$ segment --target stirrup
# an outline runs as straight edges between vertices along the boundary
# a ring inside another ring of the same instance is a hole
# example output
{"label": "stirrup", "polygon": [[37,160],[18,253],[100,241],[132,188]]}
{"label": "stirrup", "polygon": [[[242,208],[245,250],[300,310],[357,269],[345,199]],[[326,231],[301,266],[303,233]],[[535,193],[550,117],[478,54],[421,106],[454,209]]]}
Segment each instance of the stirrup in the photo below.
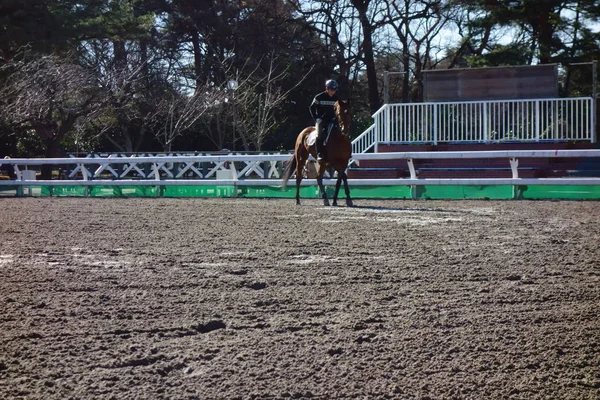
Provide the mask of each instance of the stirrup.
{"label": "stirrup", "polygon": [[324,160],[324,158],[322,154],[317,154],[316,160],[318,161],[316,162],[323,162]]}

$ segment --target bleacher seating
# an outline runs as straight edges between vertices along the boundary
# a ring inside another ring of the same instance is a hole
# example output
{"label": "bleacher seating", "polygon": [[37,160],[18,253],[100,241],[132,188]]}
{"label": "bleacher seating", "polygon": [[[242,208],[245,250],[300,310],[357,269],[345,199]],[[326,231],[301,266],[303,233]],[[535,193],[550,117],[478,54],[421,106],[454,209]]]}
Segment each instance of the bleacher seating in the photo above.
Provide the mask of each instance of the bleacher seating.
{"label": "bleacher seating", "polygon": [[[509,159],[490,158],[486,159],[413,159],[418,178],[511,178],[512,174]],[[539,150],[588,149],[599,149],[598,144],[591,143],[559,142],[539,142],[541,143],[446,144],[430,145],[390,144],[378,144],[378,152],[465,151]],[[524,178],[542,178],[575,176],[600,177],[600,159],[596,158],[521,158],[518,165],[519,177]],[[362,160],[359,166],[352,166],[348,172],[349,178],[359,179],[378,178],[404,178],[410,176],[407,160]]]}

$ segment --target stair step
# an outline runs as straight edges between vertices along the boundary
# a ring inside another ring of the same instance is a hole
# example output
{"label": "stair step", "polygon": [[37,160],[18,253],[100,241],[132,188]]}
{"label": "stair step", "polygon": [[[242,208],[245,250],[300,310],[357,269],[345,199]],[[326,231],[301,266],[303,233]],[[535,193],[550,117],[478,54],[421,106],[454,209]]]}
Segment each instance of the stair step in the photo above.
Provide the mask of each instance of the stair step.
{"label": "stair step", "polygon": [[349,179],[387,179],[406,178],[410,176],[409,172],[401,170],[393,169],[357,169],[350,169],[346,172]]}

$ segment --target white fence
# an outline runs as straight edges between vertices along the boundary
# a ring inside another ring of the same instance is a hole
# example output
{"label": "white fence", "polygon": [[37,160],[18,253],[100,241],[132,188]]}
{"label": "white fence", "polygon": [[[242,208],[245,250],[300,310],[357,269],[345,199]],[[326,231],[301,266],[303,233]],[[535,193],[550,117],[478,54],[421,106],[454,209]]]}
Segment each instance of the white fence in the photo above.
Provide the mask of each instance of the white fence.
{"label": "white fence", "polygon": [[[245,155],[228,154],[224,155],[198,156],[126,157],[82,158],[30,159],[0,159],[0,165],[11,165],[17,175],[15,180],[0,181],[0,185],[21,187],[26,186],[142,186],[225,185],[244,186],[281,185],[279,172],[291,154],[273,154]],[[584,157],[600,157],[600,150],[512,150],[507,151],[437,152],[397,152],[357,154],[353,155],[354,160],[373,160],[398,159],[406,161],[410,172],[410,178],[386,179],[351,179],[351,185],[545,185],[600,185],[600,177],[590,178],[519,178],[519,159],[533,157],[555,158]],[[483,158],[503,158],[512,171],[512,178],[464,179],[418,179],[413,160],[418,159],[480,159]],[[35,180],[35,176],[28,167],[40,166],[46,164],[52,164],[56,166],[72,165],[77,174],[72,174],[71,179]],[[169,167],[178,164],[186,171],[201,171],[201,163],[209,163],[213,166],[211,174],[188,176],[184,174],[175,175]],[[138,171],[139,177],[126,177],[116,171],[124,169],[125,165],[129,171]],[[315,185],[315,179],[303,180],[303,185]],[[335,184],[335,179],[326,179],[325,184]],[[151,173],[142,175],[142,171],[150,169]]]}
{"label": "white fence", "polygon": [[280,178],[282,169],[282,163],[289,158],[291,153],[273,153],[250,154],[244,153],[211,153],[131,154],[116,153],[106,154],[90,154],[84,157],[71,156],[63,159],[0,159],[0,164],[12,164],[17,176],[23,171],[19,166],[52,164],[55,170],[61,169],[61,179],[91,180],[104,179],[118,180],[145,179],[200,179],[204,180],[227,176],[228,179],[263,178]]}
{"label": "white fence", "polygon": [[512,141],[523,142],[557,141],[587,141],[596,142],[592,98],[576,98],[463,102],[438,102],[395,104],[386,104],[373,115],[375,124],[353,141],[353,150],[355,154],[365,152],[379,143],[404,143],[475,142],[486,143]]}

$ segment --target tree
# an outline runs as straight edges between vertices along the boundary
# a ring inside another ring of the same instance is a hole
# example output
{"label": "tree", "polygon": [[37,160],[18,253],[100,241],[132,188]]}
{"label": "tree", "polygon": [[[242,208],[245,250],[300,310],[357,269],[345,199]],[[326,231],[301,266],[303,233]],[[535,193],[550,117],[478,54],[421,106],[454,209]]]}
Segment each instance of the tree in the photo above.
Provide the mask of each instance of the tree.
{"label": "tree", "polygon": [[72,15],[69,11],[74,3],[68,0],[31,0],[27,1],[15,0],[3,0],[0,4],[0,65],[10,62],[26,49],[35,53],[43,53],[47,54],[67,49],[67,40],[72,34],[70,21]]}
{"label": "tree", "polygon": [[[459,26],[463,39],[471,54],[471,65],[515,65],[522,64],[564,62],[585,47],[587,54],[598,53],[600,37],[589,29],[591,23],[595,22],[598,16],[597,5],[594,0],[548,0],[544,1],[530,0],[475,0],[467,1],[455,0],[451,4],[464,10],[468,15]],[[588,46],[595,41],[592,46],[593,50]]]}
{"label": "tree", "polygon": [[155,23],[155,17],[158,5],[149,0],[87,0],[82,3],[79,13],[79,23],[81,36],[77,46],[80,62],[87,67],[94,71],[105,99],[102,111],[83,128],[95,135],[103,137],[110,147],[126,152],[136,152],[149,147],[148,138],[154,137],[151,127],[152,117],[157,111],[157,106],[163,99],[163,95],[171,89],[172,83],[179,81],[178,72],[173,70],[174,60],[160,53]]}
{"label": "tree", "polygon": [[[254,117],[257,105],[250,106],[250,98],[255,104],[265,89],[263,84],[254,91],[257,81],[264,81],[266,76],[281,76],[277,83],[278,89],[271,85],[272,89],[287,92],[286,99],[263,115],[273,119],[275,126],[290,115],[288,121],[295,125],[304,118],[295,112],[299,103],[311,101],[314,93],[310,87],[299,86],[307,71],[318,70],[321,63],[321,51],[315,51],[315,39],[305,29],[301,18],[293,18],[292,9],[287,2],[280,0],[255,0],[243,2],[218,1],[214,2],[197,2],[181,0],[174,0],[165,6],[166,35],[164,43],[178,59],[182,78],[191,88],[209,83],[226,91],[228,81],[238,81],[238,90],[220,106],[219,111],[206,114],[202,119],[206,136],[219,149],[226,147],[235,148],[240,145],[245,149],[255,148],[256,142],[251,136],[256,133],[245,128],[251,123],[244,119],[246,115]],[[267,129],[265,134],[270,135],[276,133],[273,129]],[[254,108],[254,112],[245,113],[245,107]],[[278,60],[276,66],[269,63],[274,57]],[[257,98],[243,96],[246,92]]]}
{"label": "tree", "polygon": [[195,93],[190,95],[174,92],[163,97],[157,105],[155,112],[152,118],[152,123],[156,139],[161,143],[164,152],[171,152],[173,147],[173,143],[187,130],[191,127],[206,114],[216,110],[223,101],[224,97],[224,92],[209,85],[204,85],[201,87],[196,87]]}
{"label": "tree", "polygon": [[[281,86],[281,82],[287,75],[286,71],[277,74],[279,69],[276,65],[276,59],[271,58],[270,67],[264,76],[259,75],[259,71],[254,71],[239,84],[232,99],[235,103],[234,118],[236,129],[239,133],[245,149],[249,151],[251,146],[257,150],[261,149],[266,138],[278,122],[274,113],[283,105],[290,92],[303,83],[306,76],[297,82],[295,86],[284,91]],[[236,115],[240,114],[241,118]]]}
{"label": "tree", "polygon": [[[50,158],[61,156],[61,140],[72,130],[79,119],[92,118],[100,107],[96,82],[89,71],[74,63],[72,59],[67,59],[53,55],[47,55],[8,64],[12,71],[6,81],[5,87],[0,91],[0,114],[15,132],[34,130],[45,143],[45,157]],[[47,168],[42,171],[43,179],[50,179],[52,171]]]}
{"label": "tree", "polygon": [[[321,90],[326,79],[333,78],[340,82],[340,96],[352,98],[354,120],[367,121],[380,105],[382,71],[404,71],[401,93],[404,101],[421,101],[423,69],[552,62],[562,63],[566,72],[568,89],[587,94],[586,74],[565,67],[574,62],[590,62],[600,56],[600,37],[593,23],[600,18],[599,2],[592,0],[365,0],[248,0],[244,1],[142,0],[4,0],[0,5],[0,85],[12,88],[0,101],[16,115],[4,115],[0,130],[5,148],[14,148],[43,130],[18,118],[25,112],[9,102],[24,100],[16,95],[15,82],[39,79],[40,71],[25,68],[18,55],[29,51],[29,60],[51,54],[59,60],[70,54],[68,63],[87,72],[93,84],[76,88],[71,95],[73,104],[81,102],[85,86],[96,93],[91,114],[64,121],[55,105],[51,119],[65,131],[77,133],[77,144],[86,143],[88,149],[131,152],[176,149],[180,146],[234,147],[247,149],[291,148],[299,131],[312,122],[307,109],[314,95]],[[455,43],[445,39],[448,21],[453,21],[460,38]],[[227,81],[234,79],[240,83],[234,97],[227,87]],[[68,146],[73,143],[66,132],[58,142]],[[212,92],[225,96],[208,106]],[[184,121],[191,113],[202,118]],[[24,140],[15,140],[15,128]],[[54,145],[45,140],[47,152]]]}
{"label": "tree", "polygon": [[[437,62],[435,54],[440,50],[435,43],[441,32],[448,22],[447,10],[445,3],[439,0],[421,0],[417,1],[403,0],[388,3],[387,13],[389,26],[393,29],[401,45],[401,61],[403,76],[402,101],[407,103],[412,96],[412,101],[422,101],[423,70],[433,68]],[[411,82],[415,83],[411,95]]]}
{"label": "tree", "polygon": [[304,21],[305,28],[314,36],[312,46],[305,50],[317,52],[321,59],[316,70],[319,90],[323,90],[324,83],[327,79],[336,77],[340,85],[340,95],[345,98],[352,92],[349,86],[353,72],[353,68],[356,68],[360,58],[359,49],[359,38],[357,34],[360,30],[360,24],[354,13],[354,9],[347,0],[339,1],[310,2],[294,0],[290,2],[300,16],[298,21]]}
{"label": "tree", "polygon": [[[373,42],[373,36],[377,28],[384,24],[384,14],[382,14],[377,4],[382,2],[374,2],[370,0],[351,0],[352,4],[357,11],[360,24],[362,28],[362,38],[361,51],[362,59],[366,67],[366,71],[368,86],[368,95],[371,113],[375,113],[381,104],[379,97],[378,82],[377,73],[375,63],[375,52]],[[375,3],[374,10],[369,9]],[[368,12],[373,15],[377,17],[370,17]],[[378,17],[379,21],[374,19]]]}
{"label": "tree", "polygon": [[151,135],[152,116],[156,113],[157,104],[161,101],[165,88],[164,83],[159,80],[148,82],[149,78],[145,73],[147,67],[138,61],[131,62],[126,66],[119,68],[113,63],[109,61],[108,66],[100,60],[101,72],[96,73],[99,88],[103,101],[101,110],[95,114],[95,118],[88,119],[84,130],[93,135],[104,138],[115,148],[123,152],[138,152],[145,143],[147,136]]}

